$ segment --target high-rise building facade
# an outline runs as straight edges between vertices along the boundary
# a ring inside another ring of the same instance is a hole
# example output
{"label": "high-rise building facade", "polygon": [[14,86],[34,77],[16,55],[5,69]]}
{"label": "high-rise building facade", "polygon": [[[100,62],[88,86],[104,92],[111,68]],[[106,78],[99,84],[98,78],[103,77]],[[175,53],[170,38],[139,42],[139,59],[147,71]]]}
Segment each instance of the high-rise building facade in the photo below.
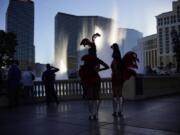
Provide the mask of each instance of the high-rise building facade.
{"label": "high-rise building facade", "polygon": [[64,68],[66,68],[62,66],[67,66],[67,71],[69,74],[74,71],[77,71],[78,67],[78,58],[79,54],[78,53],[80,49],[80,43],[82,39],[87,37],[91,40],[91,36],[95,33],[95,27],[98,26],[102,28],[102,29],[106,28],[107,30],[108,25],[110,28],[111,20],[111,19],[95,16],[79,16],[71,15],[63,13],[58,13],[55,18],[55,65],[60,67],[60,69]]}
{"label": "high-rise building facade", "polygon": [[[119,31],[121,34],[120,33],[119,36],[124,35],[125,35],[123,39],[122,40],[120,47],[121,53],[123,55],[127,52],[129,51],[133,51],[132,50],[136,45],[137,47],[137,40],[142,38],[143,34],[142,36],[142,33],[134,29],[124,28],[119,28]],[[123,35],[122,33],[124,33]]]}
{"label": "high-rise building facade", "polygon": [[172,11],[163,13],[159,15],[156,17],[157,21],[157,36],[158,44],[157,48],[158,62],[158,66],[162,65],[165,66],[169,64],[169,63],[176,64],[176,61],[174,57],[174,53],[172,41],[171,35],[171,31],[174,29],[176,29],[179,33],[180,31],[180,0],[173,2]]}
{"label": "high-rise building facade", "polygon": [[[58,13],[55,18],[55,65],[59,67],[60,67],[61,72],[66,66],[66,70],[69,74],[74,71],[75,72],[78,70],[81,60],[80,60],[82,55],[86,54],[88,52],[83,48],[85,47],[80,48],[80,43],[83,38],[89,38],[91,41],[91,36],[95,33],[99,32],[102,36],[98,38],[99,40],[96,45],[97,45],[97,56],[110,65],[110,64],[112,60],[112,51],[110,47],[110,45],[116,42],[118,43],[122,53],[122,55],[127,51],[132,50],[133,46],[137,45],[137,40],[142,37],[142,33],[132,29],[122,29],[124,28],[119,29],[118,27],[113,30],[117,32],[114,35],[112,29],[114,22],[112,19],[107,18],[98,16],[78,16],[62,13]],[[106,73],[104,73],[108,71],[104,71],[102,75],[110,76],[110,72]],[[111,37],[112,39],[117,36],[117,41],[110,41]]]}
{"label": "high-rise building facade", "polygon": [[14,57],[19,61],[20,65],[21,68],[25,68],[28,66],[33,66],[35,62],[35,56],[34,37],[34,5],[33,1],[29,0],[10,0],[6,15],[6,31],[8,32],[12,32],[16,34],[17,38],[18,46],[17,44],[15,55]]}
{"label": "high-rise building facade", "polygon": [[138,46],[142,47],[138,49],[141,50],[143,56],[142,56],[143,58],[141,62],[142,62],[144,66],[144,70],[147,67],[151,67],[152,69],[156,69],[158,67],[157,62],[158,57],[157,56],[157,34],[153,34],[153,35],[148,36],[141,38],[143,39],[138,40]]}

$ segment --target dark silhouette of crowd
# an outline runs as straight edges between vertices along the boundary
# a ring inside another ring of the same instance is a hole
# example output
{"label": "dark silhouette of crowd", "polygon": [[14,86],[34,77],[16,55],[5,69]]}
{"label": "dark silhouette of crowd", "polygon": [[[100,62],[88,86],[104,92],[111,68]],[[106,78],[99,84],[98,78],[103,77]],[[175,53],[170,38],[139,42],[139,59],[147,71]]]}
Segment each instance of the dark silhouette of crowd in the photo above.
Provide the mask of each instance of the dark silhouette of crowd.
{"label": "dark silhouette of crowd", "polygon": [[[7,75],[7,84],[6,86],[7,90],[8,102],[9,108],[17,107],[18,105],[25,104],[29,104],[36,103],[36,101],[34,97],[34,84],[35,76],[33,72],[32,73],[32,68],[28,66],[25,70],[21,71],[19,67],[19,62],[16,60],[12,60],[10,63]],[[47,64],[46,67],[46,71],[44,71],[42,76],[42,80],[45,86],[46,100],[47,105],[51,104],[50,103],[50,102],[55,101],[58,106],[59,103],[57,95],[57,94],[54,88],[55,78],[55,73],[59,71],[59,69],[54,67],[49,64]],[[2,80],[3,80],[2,76],[2,72],[0,69],[0,86],[2,86]]]}

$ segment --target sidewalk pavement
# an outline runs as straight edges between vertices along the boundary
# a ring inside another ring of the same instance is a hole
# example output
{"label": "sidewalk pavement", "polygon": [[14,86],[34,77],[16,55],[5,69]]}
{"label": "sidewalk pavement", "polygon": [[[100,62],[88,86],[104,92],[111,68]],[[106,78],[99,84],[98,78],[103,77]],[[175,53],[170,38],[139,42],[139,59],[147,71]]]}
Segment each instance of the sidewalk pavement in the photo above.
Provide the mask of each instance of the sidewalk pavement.
{"label": "sidewalk pavement", "polygon": [[169,96],[137,101],[125,101],[124,112],[124,117],[115,119],[112,116],[112,105],[111,100],[103,100],[100,108],[98,121],[88,121],[88,109],[86,101],[63,101],[57,106],[54,104],[48,107],[44,104],[40,104],[25,106],[21,106],[17,108],[10,109],[0,109],[0,135],[180,135],[180,94],[175,96]]}

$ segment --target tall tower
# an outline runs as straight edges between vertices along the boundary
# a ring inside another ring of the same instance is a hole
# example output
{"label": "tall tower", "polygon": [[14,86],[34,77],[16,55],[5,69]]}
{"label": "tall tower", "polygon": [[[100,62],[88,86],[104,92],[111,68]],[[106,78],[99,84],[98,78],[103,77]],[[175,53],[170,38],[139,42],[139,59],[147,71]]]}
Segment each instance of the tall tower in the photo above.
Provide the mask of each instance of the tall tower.
{"label": "tall tower", "polygon": [[8,32],[12,32],[16,34],[17,38],[18,46],[17,44],[15,55],[15,59],[19,60],[20,66],[21,68],[25,68],[28,66],[33,66],[33,65],[35,62],[35,56],[34,37],[34,3],[30,0],[10,0],[6,15],[6,31]]}

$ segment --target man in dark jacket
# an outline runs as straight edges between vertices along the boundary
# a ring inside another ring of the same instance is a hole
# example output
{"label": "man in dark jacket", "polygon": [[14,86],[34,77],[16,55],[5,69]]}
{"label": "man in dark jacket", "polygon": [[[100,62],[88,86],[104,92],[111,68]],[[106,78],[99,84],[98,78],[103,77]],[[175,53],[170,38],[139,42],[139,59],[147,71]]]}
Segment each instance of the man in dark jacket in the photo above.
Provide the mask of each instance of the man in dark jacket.
{"label": "man in dark jacket", "polygon": [[21,71],[18,66],[19,65],[18,61],[13,61],[11,66],[8,71],[8,91],[9,101],[9,105],[10,107],[18,105],[18,101],[20,88],[21,72]]}
{"label": "man in dark jacket", "polygon": [[46,70],[43,74],[42,76],[42,80],[45,85],[46,98],[46,102],[48,106],[49,104],[53,99],[55,100],[57,105],[59,104],[59,102],[57,96],[57,95],[54,88],[55,78],[55,73],[59,71],[59,69],[54,67],[50,66],[50,64],[47,64],[46,66]]}

